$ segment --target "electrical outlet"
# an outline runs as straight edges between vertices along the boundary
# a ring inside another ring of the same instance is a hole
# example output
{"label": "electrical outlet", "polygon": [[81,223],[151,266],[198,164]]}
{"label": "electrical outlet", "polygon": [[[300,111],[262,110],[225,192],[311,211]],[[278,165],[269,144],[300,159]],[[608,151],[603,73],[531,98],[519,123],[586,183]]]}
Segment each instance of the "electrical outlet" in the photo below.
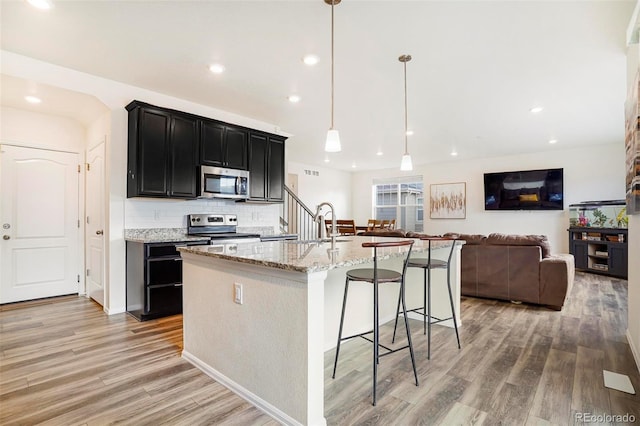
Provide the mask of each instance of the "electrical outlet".
{"label": "electrical outlet", "polygon": [[234,283],[234,302],[238,304],[243,304],[243,288],[242,284],[238,283]]}

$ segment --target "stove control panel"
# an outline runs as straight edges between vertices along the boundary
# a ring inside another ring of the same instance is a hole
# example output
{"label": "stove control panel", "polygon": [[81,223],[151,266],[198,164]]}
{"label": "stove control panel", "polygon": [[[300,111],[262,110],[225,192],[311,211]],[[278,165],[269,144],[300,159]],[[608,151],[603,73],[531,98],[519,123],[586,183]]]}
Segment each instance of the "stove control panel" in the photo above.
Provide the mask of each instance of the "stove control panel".
{"label": "stove control panel", "polygon": [[233,214],[188,214],[189,220],[189,226],[193,227],[226,226],[230,225],[235,226],[237,225],[237,215]]}

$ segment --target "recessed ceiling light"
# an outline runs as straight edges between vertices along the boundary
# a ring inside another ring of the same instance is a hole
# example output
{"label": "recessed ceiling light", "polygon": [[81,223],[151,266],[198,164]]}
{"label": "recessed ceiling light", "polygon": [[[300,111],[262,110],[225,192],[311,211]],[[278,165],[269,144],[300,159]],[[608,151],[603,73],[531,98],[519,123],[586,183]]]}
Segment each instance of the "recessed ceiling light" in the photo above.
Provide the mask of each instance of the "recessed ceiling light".
{"label": "recessed ceiling light", "polygon": [[48,10],[52,8],[53,7],[53,3],[49,0],[27,0],[29,4],[33,5],[32,6],[42,10]]}
{"label": "recessed ceiling light", "polygon": [[457,151],[453,150],[450,154],[452,156],[456,156],[458,155]]}
{"label": "recessed ceiling light", "polygon": [[381,151],[379,151],[375,154],[378,156],[382,156],[383,154],[383,152]]}
{"label": "recessed ceiling light", "polygon": [[558,142],[557,139],[552,139],[547,142],[550,144],[554,144]]}
{"label": "recessed ceiling light", "polygon": [[288,100],[292,103],[296,103],[300,102],[301,98],[300,96],[296,95],[290,95],[288,98]]}
{"label": "recessed ceiling light", "polygon": [[329,163],[330,161],[328,157],[325,157],[324,161],[325,163]]}
{"label": "recessed ceiling light", "polygon": [[532,107],[530,110],[531,113],[538,113],[542,111],[543,109],[543,107],[537,106],[536,107]]}
{"label": "recessed ceiling light", "polygon": [[216,74],[220,74],[224,72],[225,71],[225,67],[223,65],[219,64],[212,64],[209,66],[209,70],[213,73]]}
{"label": "recessed ceiling light", "polygon": [[407,136],[412,136],[414,133],[414,131],[412,130],[407,130],[406,133]]}
{"label": "recessed ceiling light", "polygon": [[25,96],[25,100],[30,103],[34,104],[38,104],[41,103],[41,99],[37,97],[33,96]]}
{"label": "recessed ceiling light", "polygon": [[353,165],[350,167],[355,168],[356,168],[356,163],[355,162],[351,164]]}
{"label": "recessed ceiling light", "polygon": [[307,65],[311,66],[316,65],[319,61],[319,60],[318,56],[311,54],[310,54],[303,57],[303,62]]}

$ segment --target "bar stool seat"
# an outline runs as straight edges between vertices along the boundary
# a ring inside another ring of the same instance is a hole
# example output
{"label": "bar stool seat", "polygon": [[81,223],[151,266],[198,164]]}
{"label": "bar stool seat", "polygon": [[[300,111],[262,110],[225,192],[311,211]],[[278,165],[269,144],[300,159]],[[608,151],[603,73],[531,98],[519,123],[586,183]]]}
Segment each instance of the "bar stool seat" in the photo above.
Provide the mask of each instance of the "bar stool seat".
{"label": "bar stool seat", "polygon": [[[374,272],[375,272],[373,268],[368,268],[364,269],[358,269],[347,271],[346,276],[352,281],[363,281],[373,283]],[[395,282],[399,282],[402,278],[402,274],[398,272],[393,270],[383,269],[378,269],[377,274],[378,283]]]}
{"label": "bar stool seat", "polygon": [[[428,240],[428,253],[427,258],[413,258],[408,260],[408,267],[414,267],[423,269],[424,273],[424,277],[423,284],[424,288],[423,299],[424,297],[423,306],[405,311],[409,312],[413,312],[423,316],[424,334],[428,335],[427,340],[428,348],[427,355],[427,359],[430,359],[431,349],[431,325],[450,320],[452,320],[454,327],[459,350],[461,347],[454,306],[450,278],[450,267],[453,253],[456,244],[457,238],[447,237],[422,237],[421,240]],[[431,312],[431,269],[447,269],[447,286],[451,310],[451,317],[443,318],[434,317]],[[438,259],[431,258],[432,241],[451,241],[451,248],[446,261]],[[400,299],[398,304],[394,329],[394,333],[392,341],[395,341],[395,336],[400,310]],[[406,323],[406,314],[403,315]]]}
{"label": "bar stool seat", "polygon": [[[406,307],[404,291],[405,278],[409,258],[414,240],[401,240],[399,241],[367,242],[363,243],[362,247],[374,249],[374,268],[362,268],[350,270],[346,272],[345,288],[342,307],[340,323],[332,378],[335,378],[341,343],[346,340],[359,337],[373,343],[373,405],[376,406],[377,374],[377,368],[381,357],[405,349],[409,349],[412,363],[416,386],[419,386],[409,323],[405,321],[408,345],[394,349],[389,348],[379,343],[378,284],[395,282],[400,283],[399,302],[406,317]],[[373,285],[373,330],[346,337],[342,337],[349,285],[350,281],[368,282]],[[409,246],[403,265],[403,271],[399,272],[394,270],[378,268],[378,249],[383,248],[400,247]],[[365,336],[373,332],[373,340]],[[385,349],[385,353],[380,354],[380,348]]]}

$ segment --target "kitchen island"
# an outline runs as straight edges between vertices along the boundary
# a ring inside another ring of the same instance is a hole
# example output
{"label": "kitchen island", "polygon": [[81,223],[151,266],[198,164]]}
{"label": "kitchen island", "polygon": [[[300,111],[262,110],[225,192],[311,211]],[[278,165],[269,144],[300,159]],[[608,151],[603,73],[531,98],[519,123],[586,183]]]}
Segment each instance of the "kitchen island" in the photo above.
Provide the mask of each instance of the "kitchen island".
{"label": "kitchen island", "polygon": [[[212,377],[284,424],[326,425],[324,414],[324,352],[335,347],[346,272],[353,267],[372,267],[373,251],[360,246],[366,241],[388,241],[393,238],[352,236],[337,241],[338,252],[330,252],[330,243],[308,243],[297,241],[283,241],[231,245],[223,250],[207,246],[181,247],[183,262],[183,310],[184,340],[183,357]],[[351,285],[344,334],[371,330],[372,308],[371,285],[356,283]],[[398,293],[398,284],[382,284],[380,288],[380,324],[394,319]],[[449,311],[445,272],[433,271],[433,316]],[[409,308],[422,305],[422,270],[410,270],[407,277],[407,303]],[[379,249],[380,266],[400,270],[407,246]],[[452,260],[452,282],[456,312],[459,312],[460,264],[460,243]],[[447,259],[451,242],[439,242],[432,245],[433,258]],[[427,243],[415,240],[413,255],[426,251]]]}

